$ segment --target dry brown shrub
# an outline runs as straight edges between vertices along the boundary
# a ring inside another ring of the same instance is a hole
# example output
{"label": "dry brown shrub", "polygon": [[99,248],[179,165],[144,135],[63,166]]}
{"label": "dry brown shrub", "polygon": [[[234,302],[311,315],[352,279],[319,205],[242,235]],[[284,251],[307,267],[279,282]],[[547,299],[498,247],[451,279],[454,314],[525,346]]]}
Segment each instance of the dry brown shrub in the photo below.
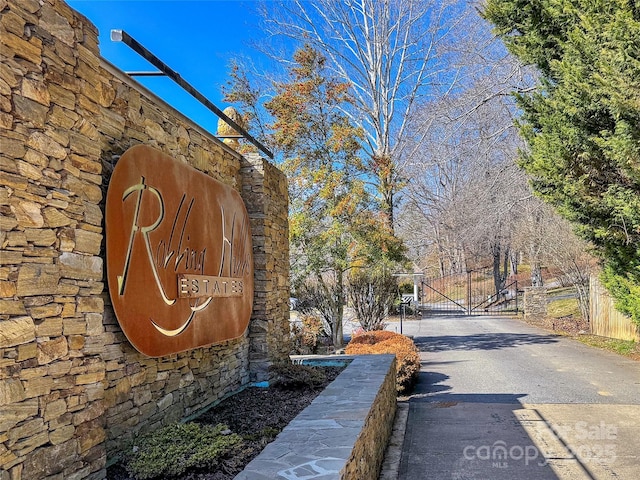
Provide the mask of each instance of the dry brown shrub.
{"label": "dry brown shrub", "polygon": [[371,331],[356,336],[350,341],[345,350],[346,354],[354,355],[365,354],[396,354],[396,388],[399,393],[405,392],[411,388],[417,378],[418,373],[420,369],[420,362],[419,353],[417,348],[411,339],[403,335],[388,331]]}
{"label": "dry brown shrub", "polygon": [[292,353],[297,354],[312,354],[317,353],[319,345],[322,339],[327,337],[322,320],[316,316],[310,315],[302,315],[300,319],[300,325],[293,324],[291,329],[292,339]]}

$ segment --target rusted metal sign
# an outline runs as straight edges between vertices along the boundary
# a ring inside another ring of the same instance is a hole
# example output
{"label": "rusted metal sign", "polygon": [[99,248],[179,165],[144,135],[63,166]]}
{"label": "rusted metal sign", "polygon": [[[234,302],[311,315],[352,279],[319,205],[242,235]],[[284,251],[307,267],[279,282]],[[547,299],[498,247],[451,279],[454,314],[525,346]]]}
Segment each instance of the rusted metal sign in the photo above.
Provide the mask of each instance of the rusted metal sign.
{"label": "rusted metal sign", "polygon": [[140,145],[128,149],[117,163],[110,181],[106,203],[106,245],[108,286],[114,310],[124,333],[136,349],[149,356],[158,357],[232,339],[242,335],[248,326],[253,300],[253,262],[250,223],[243,201],[236,191],[201,172],[150,147]]}

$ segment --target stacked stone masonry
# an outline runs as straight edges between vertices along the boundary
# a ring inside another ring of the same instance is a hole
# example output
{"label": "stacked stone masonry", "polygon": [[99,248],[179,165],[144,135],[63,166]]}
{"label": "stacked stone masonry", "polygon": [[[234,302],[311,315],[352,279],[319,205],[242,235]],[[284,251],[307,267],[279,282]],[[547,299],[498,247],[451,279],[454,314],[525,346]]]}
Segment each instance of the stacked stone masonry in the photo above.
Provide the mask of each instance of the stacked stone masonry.
{"label": "stacked stone masonry", "polygon": [[[97,29],[84,17],[59,0],[0,0],[0,480],[104,479],[106,460],[117,454],[120,446],[134,435],[186,417],[254,379],[264,377],[267,364],[288,354],[288,276],[287,183],[281,172],[257,155],[240,156],[99,57]],[[245,200],[252,224],[255,262],[255,300],[249,330],[239,339],[158,359],[142,356],[127,342],[115,318],[105,284],[104,200],[111,170],[124,151],[136,144],[148,144],[238,190]]]}
{"label": "stacked stone masonry", "polygon": [[548,311],[548,307],[547,288],[543,286],[541,287],[529,287],[525,288],[524,297],[524,307],[523,307],[525,319],[533,321],[538,321],[546,318]]}

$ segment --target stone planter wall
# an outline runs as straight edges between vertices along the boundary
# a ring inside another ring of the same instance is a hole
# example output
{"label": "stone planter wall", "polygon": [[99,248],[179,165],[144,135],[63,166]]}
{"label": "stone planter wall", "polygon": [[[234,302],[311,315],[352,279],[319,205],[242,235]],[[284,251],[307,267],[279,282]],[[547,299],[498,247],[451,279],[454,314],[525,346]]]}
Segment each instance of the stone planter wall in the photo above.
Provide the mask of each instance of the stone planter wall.
{"label": "stone planter wall", "polygon": [[302,412],[237,476],[236,480],[258,480],[300,478],[321,478],[325,480],[369,480],[378,478],[388,440],[392,429],[397,405],[395,355],[384,354],[349,357],[334,357],[334,360],[354,358],[345,370]]}
{"label": "stone planter wall", "polygon": [[[245,159],[99,57],[98,33],[92,23],[59,0],[0,0],[0,480],[105,478],[105,464],[132,435],[187,416],[253,379],[263,378],[267,363],[288,354],[288,296],[287,187],[284,175],[258,156]],[[113,313],[104,280],[104,198],[112,167],[123,152],[139,143],[152,146],[238,190],[244,197],[252,223],[255,264],[255,306],[248,332],[236,340],[162,358],[148,358],[135,351],[124,336]]]}

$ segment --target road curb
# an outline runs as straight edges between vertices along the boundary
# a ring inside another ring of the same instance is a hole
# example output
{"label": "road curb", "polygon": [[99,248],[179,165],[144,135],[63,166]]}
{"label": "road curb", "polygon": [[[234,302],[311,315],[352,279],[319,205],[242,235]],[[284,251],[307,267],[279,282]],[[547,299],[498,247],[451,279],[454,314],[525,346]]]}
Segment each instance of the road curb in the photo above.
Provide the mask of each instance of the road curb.
{"label": "road curb", "polygon": [[409,410],[409,401],[398,401],[396,413],[390,439],[386,451],[378,480],[397,480],[398,478],[404,440]]}

